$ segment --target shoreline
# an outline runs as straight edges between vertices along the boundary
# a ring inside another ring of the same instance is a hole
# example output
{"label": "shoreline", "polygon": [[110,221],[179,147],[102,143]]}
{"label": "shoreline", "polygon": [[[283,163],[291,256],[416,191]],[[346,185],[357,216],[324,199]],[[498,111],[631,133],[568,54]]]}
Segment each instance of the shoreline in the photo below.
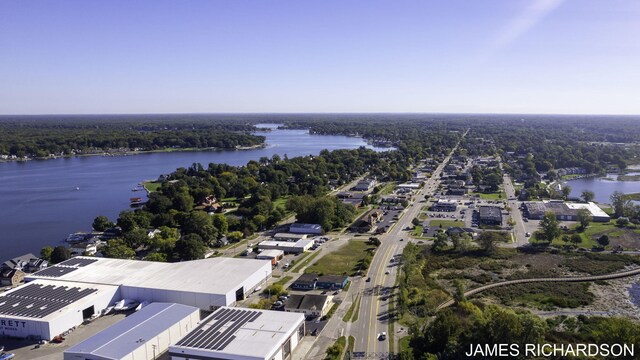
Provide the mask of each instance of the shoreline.
{"label": "shoreline", "polygon": [[237,151],[254,150],[268,147],[267,143],[245,146],[239,145],[233,148],[205,147],[207,148],[171,148],[152,150],[148,150],[113,152],[106,151],[101,153],[81,154],[73,154],[50,157],[19,158],[13,159],[0,159],[0,163],[23,162],[34,161],[42,161],[62,159],[77,157],[84,157],[101,156],[106,157],[131,156],[152,153],[188,152],[228,151]]}

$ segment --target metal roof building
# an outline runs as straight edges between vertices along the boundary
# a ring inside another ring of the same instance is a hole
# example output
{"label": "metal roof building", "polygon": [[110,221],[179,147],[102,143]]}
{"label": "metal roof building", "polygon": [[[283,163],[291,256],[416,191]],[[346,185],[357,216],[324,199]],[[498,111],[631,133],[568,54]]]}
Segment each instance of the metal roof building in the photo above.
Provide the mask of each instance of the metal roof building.
{"label": "metal roof building", "polygon": [[209,359],[224,360],[281,360],[289,358],[304,334],[304,316],[300,314],[263,310],[232,308],[222,307],[203,320],[199,326],[176,344],[169,347],[169,354],[172,360],[196,359],[201,360]]}
{"label": "metal roof building", "polygon": [[314,244],[314,240],[308,239],[310,240],[299,240],[295,243],[291,242],[281,241],[263,241],[258,244],[258,249],[269,250],[269,249],[276,250],[281,250],[285,253],[302,253],[309,250]]}
{"label": "metal roof building", "polygon": [[197,326],[200,319],[200,309],[193,307],[179,304],[163,303],[152,303],[121,321],[78,344],[70,348],[64,352],[64,360],[118,360],[125,359],[129,360],[154,359],[168,349],[169,345],[180,340],[190,331]]}
{"label": "metal roof building", "polygon": [[121,297],[140,301],[180,303],[209,310],[222,306],[232,305],[238,300],[243,299],[271,275],[271,262],[266,260],[259,261],[247,259],[224,258],[220,257],[175,263],[170,263],[102,258],[77,257],[28,276],[26,281],[38,279],[53,279],[66,283],[103,284],[119,286]]}
{"label": "metal roof building", "polygon": [[16,337],[20,338],[31,337],[48,340],[82,323],[84,319],[88,318],[104,309],[119,298],[119,290],[117,286],[98,284],[71,284],[48,280],[38,280],[0,294],[0,336]]}
{"label": "metal roof building", "polygon": [[323,230],[321,226],[322,225],[317,224],[295,223],[294,223],[290,225],[289,229],[289,233],[302,234],[321,235]]}

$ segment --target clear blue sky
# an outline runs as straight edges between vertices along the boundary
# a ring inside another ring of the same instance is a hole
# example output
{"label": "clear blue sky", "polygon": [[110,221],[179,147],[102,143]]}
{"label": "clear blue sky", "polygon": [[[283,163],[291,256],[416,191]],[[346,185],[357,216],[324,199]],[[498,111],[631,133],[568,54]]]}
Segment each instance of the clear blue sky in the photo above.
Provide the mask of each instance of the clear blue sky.
{"label": "clear blue sky", "polygon": [[0,114],[97,113],[290,112],[404,112],[571,113],[640,114],[640,0],[422,0],[408,1],[398,0],[184,1],[4,0],[0,2]]}

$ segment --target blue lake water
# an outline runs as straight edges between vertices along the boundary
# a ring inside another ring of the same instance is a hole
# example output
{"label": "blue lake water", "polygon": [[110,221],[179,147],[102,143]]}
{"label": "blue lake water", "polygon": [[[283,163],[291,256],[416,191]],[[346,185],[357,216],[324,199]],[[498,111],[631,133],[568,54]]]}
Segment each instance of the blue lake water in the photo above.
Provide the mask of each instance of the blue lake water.
{"label": "blue lake water", "polygon": [[[608,174],[605,178],[593,177],[578,179],[567,181],[567,184],[571,189],[570,197],[579,197],[583,191],[588,190],[593,191],[595,195],[595,201],[602,203],[609,203],[611,194],[616,191],[619,191],[623,193],[636,193],[640,192],[640,181],[618,181],[616,174]],[[629,173],[629,175],[636,175],[639,173]]]}
{"label": "blue lake water", "polygon": [[142,180],[155,179],[161,174],[167,174],[180,167],[187,167],[196,162],[202,163],[206,167],[210,163],[227,163],[233,165],[241,165],[264,156],[269,157],[275,154],[292,157],[317,154],[322,150],[353,149],[363,146],[373,149],[361,138],[341,136],[311,135],[305,130],[278,130],[274,124],[264,124],[260,126],[272,128],[272,132],[265,132],[267,147],[253,150],[192,152],[153,153],[126,156],[106,157],[98,156],[65,158],[50,160],[0,163],[0,261],[31,252],[38,254],[43,246],[60,244],[68,234],[78,231],[88,231],[94,218],[99,215],[105,215],[115,221],[119,212],[129,208],[129,198],[143,196],[143,192],[131,192]]}

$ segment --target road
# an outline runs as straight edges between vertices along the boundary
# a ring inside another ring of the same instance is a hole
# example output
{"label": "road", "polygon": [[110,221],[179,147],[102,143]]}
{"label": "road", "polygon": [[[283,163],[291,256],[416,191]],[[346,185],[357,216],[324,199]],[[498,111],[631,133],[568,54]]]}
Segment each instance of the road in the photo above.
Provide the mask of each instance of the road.
{"label": "road", "polygon": [[[631,270],[595,276],[571,277],[547,278],[542,278],[522,279],[499,282],[479,287],[465,292],[465,297],[469,297],[481,292],[497,287],[518,284],[536,282],[587,282],[603,280],[608,280],[632,276],[640,274],[640,268],[636,268]],[[440,309],[453,305],[454,300],[450,300],[437,307]]]}
{"label": "road", "polygon": [[[424,199],[425,194],[431,196],[437,188],[438,181],[445,165],[457,148],[457,145],[437,168],[419,191],[414,196],[414,200],[404,211],[402,216],[395,225],[385,234],[378,236],[382,243],[373,258],[368,273],[371,282],[362,282],[359,292],[363,294],[360,307],[359,319],[350,327],[350,335],[354,336],[356,340],[353,353],[365,352],[369,355],[378,354],[383,358],[389,351],[389,319],[393,319],[393,314],[389,314],[389,302],[394,301],[395,281],[398,267],[396,262],[391,263],[391,259],[395,256],[402,253],[404,247],[408,240],[408,234],[404,229],[412,225],[411,220],[420,214],[422,208],[425,204]],[[387,333],[387,340],[378,340],[378,334],[383,332]],[[385,274],[388,270],[389,274]]]}
{"label": "road", "polygon": [[526,237],[526,232],[522,215],[522,213],[519,208],[518,203],[517,197],[515,193],[515,189],[511,179],[506,173],[503,179],[505,193],[508,200],[507,201],[508,206],[511,208],[510,216],[515,222],[513,230],[513,234],[515,241],[509,245],[516,247],[524,246],[528,245],[528,237]]}

